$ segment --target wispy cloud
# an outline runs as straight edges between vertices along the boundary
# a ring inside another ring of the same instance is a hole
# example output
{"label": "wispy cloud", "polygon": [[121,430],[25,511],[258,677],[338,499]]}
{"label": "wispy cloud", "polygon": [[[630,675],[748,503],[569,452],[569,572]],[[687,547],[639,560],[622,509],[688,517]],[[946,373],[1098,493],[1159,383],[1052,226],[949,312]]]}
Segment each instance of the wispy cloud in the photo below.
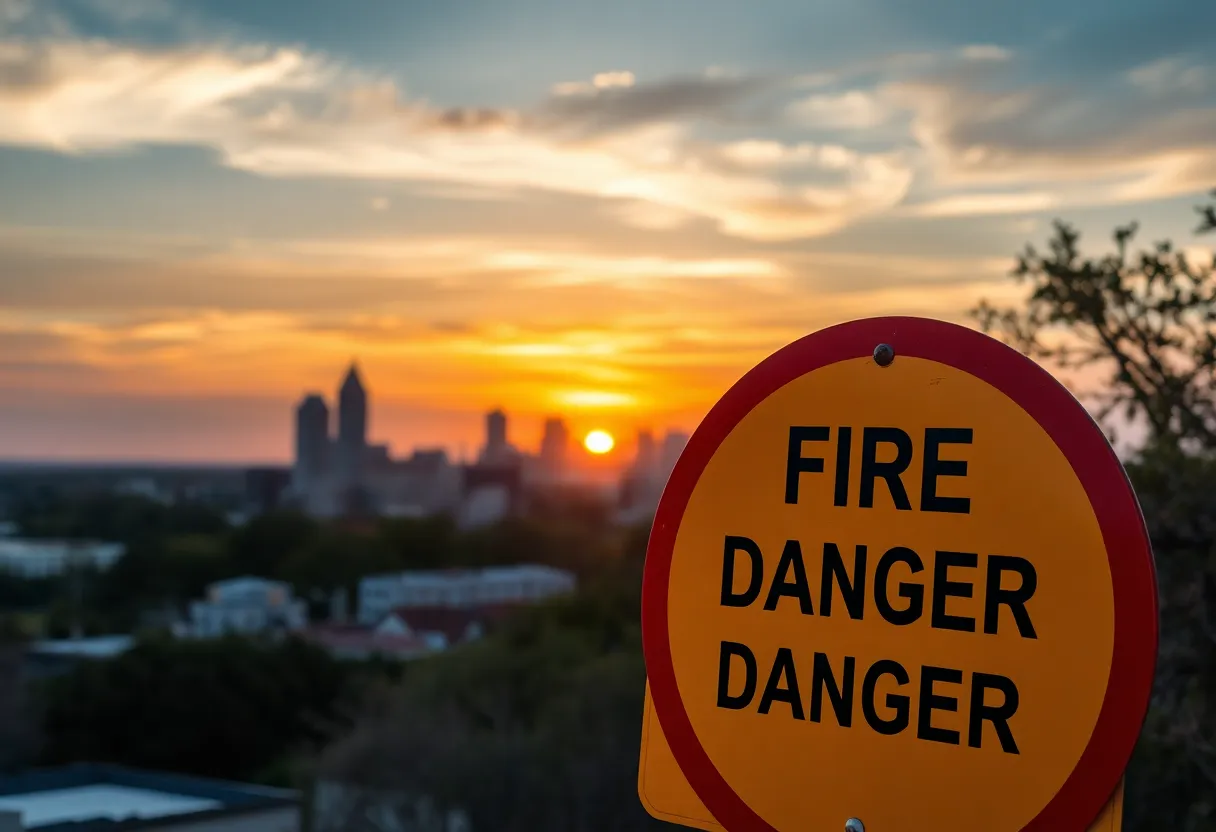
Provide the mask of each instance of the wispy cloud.
{"label": "wispy cloud", "polygon": [[822,168],[813,154],[802,158],[800,182],[744,172],[706,170],[681,152],[690,137],[689,119],[716,118],[768,83],[762,79],[711,74],[643,83],[618,71],[590,82],[585,90],[554,95],[529,113],[439,106],[405,96],[393,81],[363,74],[299,49],[214,46],[159,50],[97,41],[51,39],[38,42],[0,41],[0,142],[77,153],[115,149],[146,143],[192,143],[216,148],[230,166],[272,176],[319,176],[454,183],[501,189],[540,189],[640,201],[682,214],[714,220],[726,233],[760,240],[821,235],[899,202],[912,175],[892,157],[853,154],[849,166]]}
{"label": "wispy cloud", "polygon": [[[527,413],[557,410],[691,423],[748,366],[792,338],[843,318],[900,312],[956,319],[981,296],[1016,301],[1008,254],[1055,212],[1196,193],[1216,182],[1216,91],[1213,59],[1190,32],[1185,44],[1102,51],[1102,72],[1064,71],[1085,57],[1084,43],[1010,36],[1009,43],[955,37],[964,21],[886,52],[871,45],[834,56],[776,55],[778,18],[736,38],[738,54],[665,52],[661,60],[603,41],[540,45],[514,68],[483,72],[458,48],[418,49],[408,61],[323,39],[300,18],[290,37],[268,25],[207,25],[166,0],[0,1],[0,146],[0,152],[35,163],[11,169],[27,190],[4,202],[0,241],[0,390],[10,402],[63,402],[85,397],[272,400],[281,408],[304,387],[323,386],[353,352],[364,357],[386,410],[404,402],[447,414],[504,402]],[[68,12],[85,8],[106,24],[86,32]],[[153,168],[195,184],[174,191]]]}

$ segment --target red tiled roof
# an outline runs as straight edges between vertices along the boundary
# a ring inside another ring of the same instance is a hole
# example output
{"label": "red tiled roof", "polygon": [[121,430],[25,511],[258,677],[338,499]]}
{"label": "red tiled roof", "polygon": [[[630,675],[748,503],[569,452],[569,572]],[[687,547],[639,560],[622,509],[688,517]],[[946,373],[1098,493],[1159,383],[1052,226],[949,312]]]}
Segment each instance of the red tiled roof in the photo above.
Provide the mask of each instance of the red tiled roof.
{"label": "red tiled roof", "polygon": [[429,652],[432,648],[421,635],[403,635],[378,633],[368,628],[345,625],[318,625],[302,631],[302,637],[324,648],[339,650],[352,650],[370,653],[381,653],[398,655]]}
{"label": "red tiled roof", "polygon": [[401,607],[395,609],[388,614],[399,618],[416,633],[436,632],[444,634],[450,643],[463,641],[470,625],[477,624],[484,626],[499,621],[520,605],[499,605],[486,605],[468,608],[458,608],[439,606],[411,607]]}

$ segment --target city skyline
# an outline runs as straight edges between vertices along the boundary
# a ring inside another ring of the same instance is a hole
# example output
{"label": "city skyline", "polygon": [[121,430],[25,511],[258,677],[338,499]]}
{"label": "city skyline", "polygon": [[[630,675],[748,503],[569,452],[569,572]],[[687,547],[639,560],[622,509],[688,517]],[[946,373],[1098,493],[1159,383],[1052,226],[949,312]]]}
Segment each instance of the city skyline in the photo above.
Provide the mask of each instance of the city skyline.
{"label": "city skyline", "polygon": [[1199,255],[1191,207],[1216,179],[1216,9],[1197,0],[962,3],[958,0],[773,0],[764,14],[729,0],[625,2],[604,8],[539,0],[459,4],[216,0],[0,0],[0,450],[0,459],[284,463],[293,453],[287,415],[301,390],[325,388],[353,354],[378,381],[374,433],[456,449],[475,446],[486,409],[508,407],[519,443],[535,446],[547,415],[561,412],[577,435],[602,427],[625,442],[644,426],[691,431],[714,401],[753,364],[796,337],[846,318],[912,313],[959,321],[979,298],[1009,303],[1022,293],[1006,273],[1027,241],[1042,245],[1057,215],[1077,224],[1087,251],[1107,251],[1113,226],[1139,219],[1143,244],[1167,237]]}
{"label": "city skyline", "polygon": [[[548,413],[542,417],[533,441],[518,441],[518,429],[508,408],[498,405],[481,411],[481,445],[450,448],[425,436],[403,437],[382,435],[371,426],[376,407],[372,388],[356,357],[349,362],[335,396],[321,389],[310,389],[302,392],[295,402],[295,426],[292,461],[298,467],[320,470],[325,464],[318,455],[319,449],[333,447],[336,453],[349,455],[354,448],[383,448],[391,455],[408,455],[418,451],[444,450],[455,464],[469,464],[481,459],[494,446],[552,462],[560,467],[567,463],[577,465],[594,460],[610,463],[614,467],[627,466],[649,452],[643,445],[666,433],[686,436],[687,432],[673,426],[643,425],[631,435],[614,433],[597,422],[583,431],[571,430],[569,420],[561,413]],[[611,447],[593,452],[586,446],[589,435],[605,433],[612,439]]]}

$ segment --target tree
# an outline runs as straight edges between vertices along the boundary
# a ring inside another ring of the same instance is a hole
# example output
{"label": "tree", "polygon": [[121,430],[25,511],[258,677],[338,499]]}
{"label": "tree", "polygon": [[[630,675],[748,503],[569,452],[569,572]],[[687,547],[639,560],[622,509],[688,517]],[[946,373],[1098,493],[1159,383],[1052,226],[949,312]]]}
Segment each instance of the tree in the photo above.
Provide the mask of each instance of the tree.
{"label": "tree", "polygon": [[234,638],[214,641],[182,642],[165,639],[145,641],[114,660],[81,664],[68,674],[48,681],[42,693],[44,705],[45,764],[85,761],[109,762],[231,779],[260,779],[291,753],[328,739],[332,721],[339,718],[347,695],[354,695],[352,669],[313,647],[293,640],[275,646]]}
{"label": "tree", "polygon": [[[1166,829],[1195,832],[1216,827],[1216,665],[1216,313],[1216,265],[1196,266],[1167,240],[1133,256],[1128,249],[1137,228],[1134,222],[1114,231],[1115,253],[1098,259],[1081,257],[1076,230],[1058,220],[1048,256],[1028,246],[1013,274],[1031,288],[1024,308],[998,310],[983,302],[973,313],[982,326],[1031,356],[1069,369],[1098,365],[1110,369],[1099,415],[1102,419],[1120,409],[1129,418],[1141,418],[1149,428],[1148,440],[1127,465],[1153,544],[1158,570],[1161,624],[1160,657],[1150,713],[1128,775],[1125,825],[1128,831]],[[1199,206],[1198,235],[1216,230],[1216,204]]]}
{"label": "tree", "polygon": [[13,616],[0,616],[0,772],[21,766],[32,752],[36,741],[35,723],[23,671],[26,635]]}
{"label": "tree", "polygon": [[317,770],[323,788],[338,784],[342,799],[317,829],[362,832],[373,812],[391,814],[393,827],[418,832],[441,832],[440,820],[455,812],[466,819],[472,832],[638,832],[670,828],[646,815],[637,797],[637,761],[645,676],[636,609],[637,584],[630,594],[609,582],[578,596],[539,607],[483,642],[408,666],[402,684],[386,691],[380,707],[366,712],[351,735],[327,751]]}
{"label": "tree", "polygon": [[[1058,221],[1046,255],[1029,245],[1019,259],[1013,276],[1031,286],[1025,308],[997,309],[984,302],[973,313],[985,331],[997,334],[1032,357],[1070,369],[1099,364],[1111,368],[1108,386],[1099,415],[1102,419],[1121,409],[1128,418],[1142,418],[1148,424],[1151,443],[1184,443],[1216,449],[1216,286],[1216,257],[1210,265],[1195,265],[1169,241],[1158,242],[1151,250],[1130,255],[1128,248],[1138,229],[1135,222],[1114,231],[1115,252],[1097,259],[1082,256],[1078,247],[1080,234],[1066,222]],[[1196,234],[1216,230],[1216,205],[1198,207],[1201,221]]]}
{"label": "tree", "polygon": [[319,532],[320,526],[316,521],[302,514],[289,511],[278,511],[260,515],[233,533],[230,546],[231,559],[239,573],[268,577],[274,576],[291,556],[307,547]]}
{"label": "tree", "polygon": [[1152,707],[1129,773],[1125,821],[1128,831],[1165,829],[1198,832],[1216,828],[1216,676],[1216,461],[1207,456],[1184,455],[1175,449],[1156,448],[1129,465],[1157,557],[1160,604],[1160,652]]}

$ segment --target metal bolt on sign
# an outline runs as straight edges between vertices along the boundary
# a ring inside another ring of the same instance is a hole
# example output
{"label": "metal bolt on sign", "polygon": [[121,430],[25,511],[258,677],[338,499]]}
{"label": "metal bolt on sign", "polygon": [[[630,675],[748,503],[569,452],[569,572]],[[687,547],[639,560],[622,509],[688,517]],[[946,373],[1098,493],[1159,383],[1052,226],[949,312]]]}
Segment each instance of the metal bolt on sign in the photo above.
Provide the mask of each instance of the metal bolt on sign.
{"label": "metal bolt on sign", "polygon": [[865,828],[863,823],[860,819],[854,818],[849,818],[845,824],[845,832],[865,832]]}

